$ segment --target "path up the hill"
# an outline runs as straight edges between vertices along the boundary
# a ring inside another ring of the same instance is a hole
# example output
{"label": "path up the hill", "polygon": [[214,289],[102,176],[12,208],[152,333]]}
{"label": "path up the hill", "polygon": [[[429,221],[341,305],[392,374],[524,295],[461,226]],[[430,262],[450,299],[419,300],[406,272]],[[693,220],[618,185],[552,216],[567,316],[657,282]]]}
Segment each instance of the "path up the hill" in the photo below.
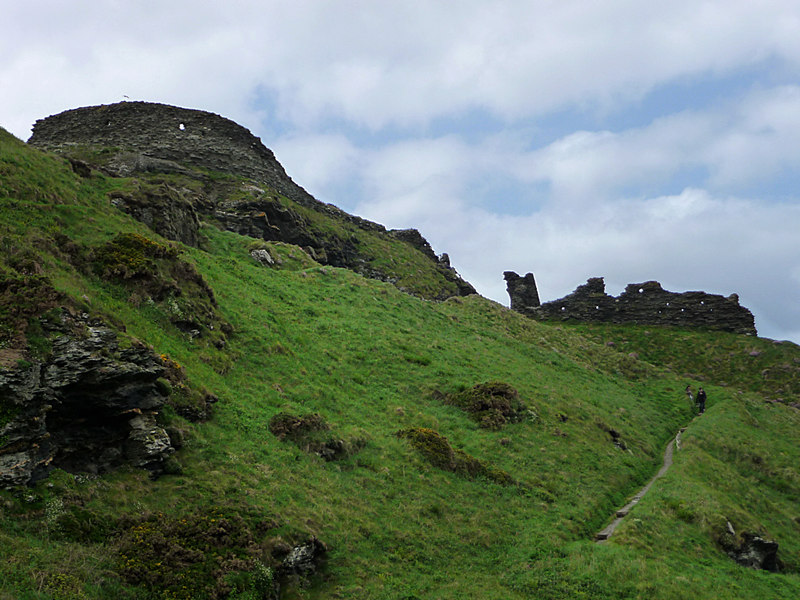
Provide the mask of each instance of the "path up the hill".
{"label": "path up the hill", "polygon": [[682,428],[677,434],[674,440],[671,440],[665,451],[662,466],[652,479],[638,492],[632,498],[625,506],[616,511],[616,518],[606,527],[595,535],[595,540],[599,543],[604,543],[614,532],[619,524],[629,513],[632,509],[650,489],[656,480],[660,478],[667,472],[673,461],[673,454],[674,448],[680,449],[680,437],[685,428]]}

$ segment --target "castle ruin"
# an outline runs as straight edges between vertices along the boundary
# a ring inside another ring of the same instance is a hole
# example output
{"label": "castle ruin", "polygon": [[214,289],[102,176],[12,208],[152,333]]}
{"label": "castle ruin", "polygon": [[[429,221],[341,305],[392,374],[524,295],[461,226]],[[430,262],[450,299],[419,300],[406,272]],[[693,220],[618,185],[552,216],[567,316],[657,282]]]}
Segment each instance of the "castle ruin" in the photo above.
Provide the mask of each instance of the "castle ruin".
{"label": "castle ruin", "polygon": [[734,294],[727,297],[696,291],[677,293],[664,290],[657,281],[629,284],[623,293],[616,297],[606,294],[603,277],[591,278],[569,295],[555,301],[540,303],[533,274],[529,273],[522,277],[512,271],[506,271],[504,275],[511,300],[511,309],[538,320],[572,320],[586,322],[628,323],[648,325],[665,325],[719,330],[748,335],[757,335],[753,315],[748,309],[740,305],[738,296]]}

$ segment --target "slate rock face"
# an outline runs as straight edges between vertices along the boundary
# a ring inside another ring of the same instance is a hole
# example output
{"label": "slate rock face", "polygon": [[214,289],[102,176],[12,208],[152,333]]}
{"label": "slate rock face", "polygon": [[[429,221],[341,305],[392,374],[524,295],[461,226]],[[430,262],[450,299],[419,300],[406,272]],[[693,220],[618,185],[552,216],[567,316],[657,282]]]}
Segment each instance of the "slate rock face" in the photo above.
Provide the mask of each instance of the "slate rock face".
{"label": "slate rock face", "polygon": [[745,532],[742,536],[742,541],[739,547],[730,552],[731,557],[738,563],[744,566],[775,572],[780,571],[780,563],[777,557],[778,547],[778,543],[764,538],[758,535]]}
{"label": "slate rock face", "polygon": [[[87,149],[104,152],[103,169],[112,175],[129,176],[144,173],[168,173],[192,178],[202,192],[191,192],[170,186],[135,194],[117,194],[112,200],[116,205],[167,238],[195,246],[199,243],[199,215],[209,215],[226,230],[268,241],[279,241],[301,246],[319,263],[353,270],[364,276],[394,283],[399,280],[389,267],[375,268],[370,249],[359,247],[357,236],[335,231],[338,227],[321,227],[280,201],[281,196],[347,226],[404,242],[415,248],[431,261],[430,268],[441,283],[440,290],[425,291],[425,298],[442,300],[453,295],[474,295],[475,289],[458,275],[448,261],[437,257],[426,240],[415,230],[388,231],[381,225],[349,214],[332,205],[318,201],[289,177],[272,152],[247,129],[228,119],[209,112],[147,102],[124,102],[116,104],[86,107],[66,111],[37,121],[28,144],[69,156]],[[257,184],[237,188],[233,182],[217,176],[218,172],[245,178]]]}
{"label": "slate rock face", "polygon": [[774,572],[778,572],[784,567],[778,557],[779,546],[777,542],[767,539],[761,535],[751,532],[744,532],[737,538],[730,522],[728,522],[726,531],[719,537],[718,541],[729,557],[742,566]]}
{"label": "slate rock face", "polygon": [[104,324],[85,315],[71,315],[65,310],[58,321],[52,319],[45,322],[52,345],[50,358],[12,369],[0,370],[0,404],[6,417],[0,423],[0,486],[5,487],[35,482],[57,466],[71,472],[103,472],[127,463],[159,473],[164,459],[174,451],[166,433],[156,422],[155,416],[166,400],[157,384],[165,369],[159,357],[143,346],[120,347],[116,333]]}
{"label": "slate rock face", "polygon": [[108,147],[117,147],[131,153],[131,159],[122,164],[130,164],[132,160],[140,160],[139,170],[151,168],[153,160],[169,161],[176,166],[182,164],[243,176],[266,182],[278,192],[302,204],[317,203],[312,197],[290,179],[271,151],[247,129],[228,119],[208,112],[146,102],[124,102],[115,104],[78,108],[39,120],[35,123],[29,143],[50,150],[59,151],[82,145],[93,146],[99,142]]}
{"label": "slate rock face", "polygon": [[199,247],[199,237],[200,221],[194,206],[196,202],[195,194],[167,185],[141,187],[134,193],[115,192],[110,195],[111,203],[165,238],[183,243],[189,246]]}
{"label": "slate rock face", "polygon": [[534,304],[529,292],[532,281],[535,290],[533,276],[530,272],[523,278],[512,272],[506,272],[505,276],[512,301],[511,308],[538,320],[573,320],[591,322],[632,323],[650,325],[667,325],[685,327],[701,327],[751,335],[756,334],[753,315],[748,309],[740,305],[736,293],[726,297],[698,291],[679,293],[667,291],[657,281],[629,284],[620,296],[614,297],[606,294],[604,280],[600,277],[590,279],[570,294],[560,299],[538,305]]}
{"label": "slate rock face", "polygon": [[285,577],[291,575],[298,575],[306,578],[312,576],[319,568],[327,553],[327,549],[326,545],[312,535],[307,542],[294,547],[284,559],[277,569],[277,573],[279,577]]}
{"label": "slate rock face", "polygon": [[523,277],[512,271],[506,271],[503,276],[507,283],[507,291],[510,297],[510,309],[522,312],[533,309],[541,305],[536,284],[533,273],[528,273]]}

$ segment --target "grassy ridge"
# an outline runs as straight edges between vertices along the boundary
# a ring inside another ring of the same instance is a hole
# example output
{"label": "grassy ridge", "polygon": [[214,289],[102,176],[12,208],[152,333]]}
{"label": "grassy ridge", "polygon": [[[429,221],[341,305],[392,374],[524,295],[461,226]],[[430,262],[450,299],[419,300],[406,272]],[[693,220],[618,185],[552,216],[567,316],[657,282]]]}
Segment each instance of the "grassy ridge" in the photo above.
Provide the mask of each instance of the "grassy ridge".
{"label": "grassy ridge", "polygon": [[[152,482],[140,471],[125,470],[93,479],[60,473],[33,489],[0,493],[0,598],[165,598],[182,596],[125,580],[122,558],[131,529],[125,520],[151,516],[160,524],[215,510],[240,517],[255,531],[256,518],[275,521],[270,536],[291,541],[313,533],[330,547],[325,572],[306,585],[289,585],[284,598],[652,598],[737,598],[796,598],[800,592],[797,499],[798,485],[797,411],[784,405],[765,404],[757,374],[744,359],[740,379],[727,378],[728,388],[715,385],[730,349],[714,334],[628,328],[623,339],[647,339],[647,346],[604,345],[614,333],[536,323],[478,296],[431,303],[345,270],[318,266],[290,246],[269,246],[286,259],[281,269],[264,268],[249,257],[252,240],[206,227],[206,250],[183,248],[182,259],[192,263],[214,291],[220,312],[235,330],[223,350],[179,332],[162,306],[134,305],[126,288],[73,267],[59,239],[91,248],[127,231],[165,242],[112,207],[105,193],[129,183],[96,175],[80,180],[65,162],[30,149],[0,132],[0,226],[5,246],[2,273],[17,276],[10,257],[30,256],[54,286],[93,313],[111,315],[134,336],[183,366],[190,382],[220,397],[211,422],[193,425],[172,414],[169,421],[191,434],[179,456],[183,471]],[[666,442],[694,416],[683,392],[686,372],[704,377],[710,398],[708,413],[690,424],[672,470],[648,494],[607,545],[596,545],[591,537],[658,468]],[[496,431],[486,429],[440,397],[487,380],[510,383],[534,415]],[[322,415],[337,438],[358,442],[359,452],[330,463],[270,434],[269,420],[279,412]],[[458,449],[512,476],[517,486],[463,477],[433,466],[396,432],[413,427],[434,429]],[[723,518],[740,530],[762,530],[779,541],[787,572],[769,575],[736,566],[716,544]],[[676,366],[673,347],[687,336],[705,348],[704,358]],[[254,598],[254,588],[232,586],[231,597]],[[768,341],[742,338],[765,354],[772,347]],[[790,346],[781,346],[781,364],[799,356]],[[627,449],[615,445],[608,429],[618,432]]]}

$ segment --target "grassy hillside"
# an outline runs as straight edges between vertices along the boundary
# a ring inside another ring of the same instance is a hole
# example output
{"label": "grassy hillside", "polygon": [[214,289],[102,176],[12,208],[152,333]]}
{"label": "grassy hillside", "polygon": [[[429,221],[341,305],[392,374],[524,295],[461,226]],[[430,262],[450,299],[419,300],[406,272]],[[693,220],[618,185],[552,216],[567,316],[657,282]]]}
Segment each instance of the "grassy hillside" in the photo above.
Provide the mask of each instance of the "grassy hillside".
{"label": "grassy hillside", "polygon": [[[57,470],[34,487],[0,491],[0,599],[89,598],[267,598],[280,551],[313,535],[328,547],[324,568],[311,578],[285,577],[281,598],[764,598],[800,597],[800,450],[796,442],[800,412],[774,398],[797,401],[796,379],[790,376],[773,386],[770,374],[798,364],[800,351],[792,344],[702,332],[561,326],[534,322],[476,295],[435,303],[402,293],[394,286],[314,262],[299,247],[261,242],[282,264],[265,268],[250,257],[253,240],[205,225],[203,250],[169,243],[113,207],[107,194],[131,185],[131,180],[73,174],[67,161],[32,149],[0,130],[0,277],[5,288],[51,286],[66,302],[115,324],[123,335],[149,345],[181,374],[162,420],[187,438],[169,472],[153,482],[143,470],[127,469],[94,477]],[[201,312],[202,287],[190,287],[165,258],[151,258],[144,278],[110,277],[103,250],[119,248],[120,233],[143,236],[198,272],[212,292],[217,306],[199,322],[230,324],[230,334],[189,335],[177,325],[176,312]],[[3,294],[0,345],[6,371],[24,367],[49,351],[36,325],[45,306]],[[496,417],[487,428],[457,405],[455,395],[487,381],[513,386],[526,409],[507,421]],[[722,550],[728,520],[739,531],[761,532],[780,543],[781,574],[739,567]],[[655,485],[606,545],[595,544],[593,537],[658,468],[666,445],[684,425],[683,444],[669,473]],[[194,423],[178,415],[180,397],[202,392],[219,397],[210,421]],[[700,379],[710,394],[707,413],[697,419],[682,390]],[[172,278],[183,293],[156,299],[148,284]],[[281,423],[317,423],[307,434],[275,435]],[[336,460],[326,460],[322,448],[337,452]]]}

